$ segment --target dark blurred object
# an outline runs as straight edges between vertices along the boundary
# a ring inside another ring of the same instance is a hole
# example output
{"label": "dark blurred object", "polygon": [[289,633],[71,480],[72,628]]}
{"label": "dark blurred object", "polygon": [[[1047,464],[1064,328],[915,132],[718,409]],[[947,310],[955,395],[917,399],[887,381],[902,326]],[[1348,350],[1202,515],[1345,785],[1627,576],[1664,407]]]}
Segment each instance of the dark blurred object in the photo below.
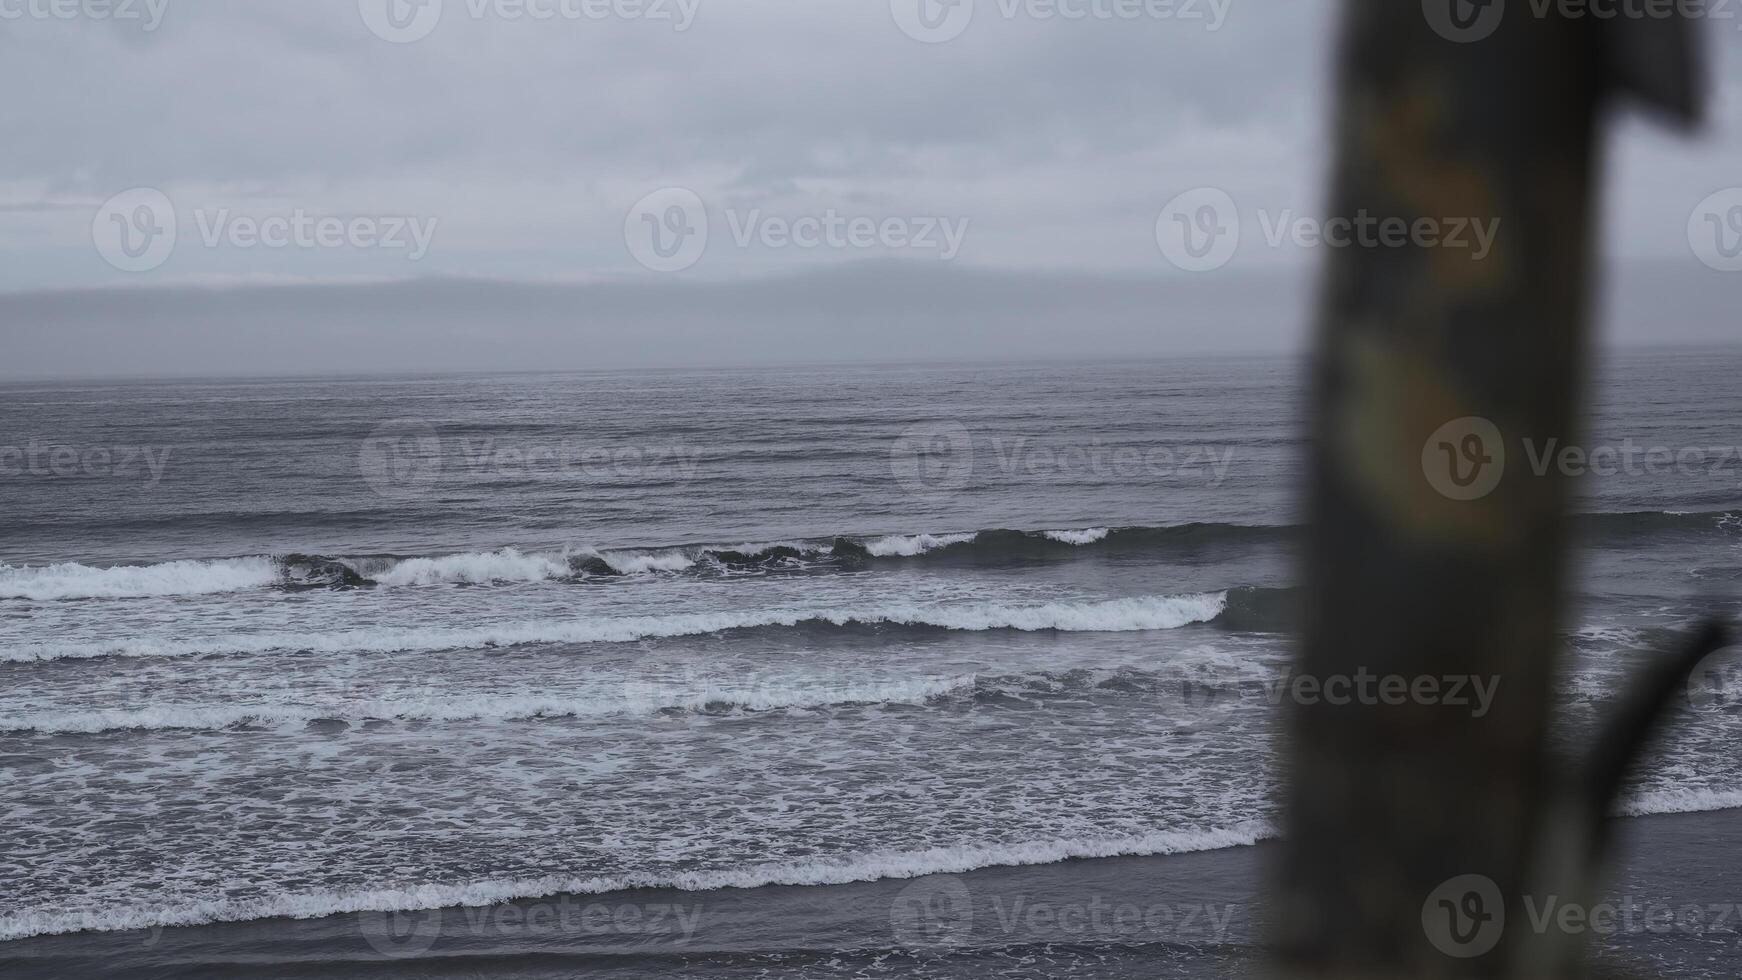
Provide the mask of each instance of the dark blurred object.
{"label": "dark blurred object", "polygon": [[1699,114],[1692,25],[1683,19],[1566,18],[1560,5],[1460,0],[1347,0],[1330,215],[1447,223],[1498,220],[1494,247],[1353,247],[1333,249],[1319,315],[1302,676],[1400,675],[1409,678],[1498,680],[1493,709],[1483,716],[1445,703],[1304,704],[1295,711],[1288,747],[1293,762],[1277,916],[1278,963],[1285,974],[1320,977],[1517,977],[1537,980],[1576,975],[1582,950],[1568,936],[1500,926],[1505,906],[1520,924],[1522,894],[1588,895],[1603,815],[1599,797],[1636,750],[1662,702],[1643,695],[1604,745],[1595,776],[1576,776],[1546,748],[1567,573],[1568,479],[1532,473],[1518,448],[1524,439],[1574,441],[1582,401],[1602,112],[1612,92],[1626,91],[1684,122]]}

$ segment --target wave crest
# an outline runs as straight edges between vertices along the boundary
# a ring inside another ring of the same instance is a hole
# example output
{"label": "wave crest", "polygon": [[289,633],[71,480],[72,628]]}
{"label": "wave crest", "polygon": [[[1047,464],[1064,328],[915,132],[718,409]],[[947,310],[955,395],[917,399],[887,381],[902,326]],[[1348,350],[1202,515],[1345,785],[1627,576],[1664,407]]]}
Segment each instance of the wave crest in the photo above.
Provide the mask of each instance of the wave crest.
{"label": "wave crest", "polygon": [[0,661],[18,662],[115,656],[160,657],[304,651],[335,654],[457,650],[551,643],[607,643],[701,635],[732,630],[823,625],[838,627],[898,625],[967,631],[1010,629],[1023,631],[1122,632],[1171,629],[1216,618],[1226,606],[1227,592],[1154,596],[1022,606],[995,602],[932,606],[905,604],[859,608],[802,609],[682,614],[579,621],[548,620],[470,628],[397,628],[297,634],[237,634],[192,640],[130,640],[106,644],[31,643],[0,651]]}
{"label": "wave crest", "polygon": [[461,554],[438,558],[415,558],[401,561],[373,578],[377,584],[391,586],[426,585],[442,583],[469,584],[494,584],[508,582],[528,582],[567,577],[571,572],[568,562],[539,555],[525,555],[512,548],[505,548],[494,552]]}
{"label": "wave crest", "polygon": [[459,907],[478,907],[565,894],[588,895],[647,888],[695,891],[773,886],[818,886],[971,872],[982,868],[1042,865],[1073,859],[1172,854],[1247,846],[1274,836],[1275,830],[1263,821],[1248,821],[1229,828],[1157,830],[1139,834],[1098,838],[1041,840],[1001,844],[973,844],[912,850],[882,850],[842,856],[803,858],[715,870],[606,876],[556,874],[533,878],[479,880],[462,883],[406,883],[391,887],[346,891],[327,891],[249,899],[225,899],[179,902],[159,906],[105,909],[99,912],[11,913],[0,917],[0,940],[89,930],[114,931],[279,918],[309,919],[349,913],[429,910]]}
{"label": "wave crest", "polygon": [[976,676],[930,676],[853,684],[777,684],[742,686],[705,684],[698,687],[652,682],[627,682],[620,691],[584,700],[517,696],[478,696],[459,698],[397,699],[317,705],[292,704],[170,705],[139,709],[60,710],[24,713],[0,723],[0,731],[51,734],[83,734],[135,730],[221,730],[243,725],[280,726],[325,721],[356,723],[379,721],[516,721],[549,718],[595,718],[648,715],[671,711],[702,713],[757,712],[873,704],[918,704],[975,688]]}
{"label": "wave crest", "polygon": [[44,566],[22,566],[0,565],[0,598],[21,598],[41,601],[68,599],[145,597],[212,594],[268,587],[278,582],[281,574],[277,562],[264,556],[206,561],[180,560],[151,565],[96,567],[75,563],[63,563]]}
{"label": "wave crest", "polygon": [[[39,600],[197,595],[273,587],[316,587],[476,585],[671,574],[765,574],[783,572],[824,572],[871,561],[997,562],[1078,557],[1084,549],[1108,549],[1130,553],[1289,545],[1301,532],[1295,525],[1190,523],[1164,526],[1094,527],[1037,531],[994,529],[969,532],[899,534],[810,540],[766,545],[685,545],[597,550],[590,548],[550,555],[524,553],[513,548],[431,557],[354,558],[298,555],[172,561],[154,565],[97,567],[73,563],[43,566],[0,566],[0,597]],[[1612,545],[1651,535],[1733,533],[1742,523],[1734,512],[1583,514],[1576,519],[1590,544]]]}

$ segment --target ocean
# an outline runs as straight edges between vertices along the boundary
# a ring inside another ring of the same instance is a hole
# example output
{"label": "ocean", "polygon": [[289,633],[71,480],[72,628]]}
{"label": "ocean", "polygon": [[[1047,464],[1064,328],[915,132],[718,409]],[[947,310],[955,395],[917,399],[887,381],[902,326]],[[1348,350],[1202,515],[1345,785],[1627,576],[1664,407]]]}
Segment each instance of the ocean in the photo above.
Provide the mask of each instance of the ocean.
{"label": "ocean", "polygon": [[[539,955],[688,963],[701,975],[917,973],[926,954],[949,958],[948,974],[1024,969],[1161,976],[1182,951],[1249,949],[1201,900],[1103,927],[1034,936],[1032,915],[981,912],[974,929],[949,929],[959,876],[1093,858],[1247,850],[1275,834],[1280,726],[1289,677],[1306,403],[1302,365],[1288,358],[1195,358],[1146,362],[0,385],[0,882],[0,963],[50,972],[54,956],[88,955],[81,969],[150,962],[166,976],[192,961],[175,928],[309,921],[349,965],[455,954],[447,969],[535,973]],[[1742,577],[1741,351],[1671,350],[1609,354],[1597,369],[1591,430],[1573,464],[1546,445],[1507,465],[1580,465],[1578,585],[1557,737],[1572,747],[1642,659],[1733,595]],[[1704,672],[1621,809],[1631,815],[1742,807],[1742,678],[1721,663]],[[547,911],[545,933],[480,911]],[[788,908],[778,942],[753,911]],[[850,895],[826,917],[807,896]],[[324,973],[307,948],[302,973]]]}

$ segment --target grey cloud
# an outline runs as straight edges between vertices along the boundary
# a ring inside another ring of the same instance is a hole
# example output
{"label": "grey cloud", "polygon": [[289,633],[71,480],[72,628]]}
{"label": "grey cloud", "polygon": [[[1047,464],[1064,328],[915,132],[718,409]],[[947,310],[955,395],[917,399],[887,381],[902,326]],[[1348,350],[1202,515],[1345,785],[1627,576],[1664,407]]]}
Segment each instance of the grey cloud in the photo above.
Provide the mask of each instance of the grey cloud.
{"label": "grey cloud", "polygon": [[[704,261],[678,280],[640,288],[662,296],[743,283],[826,281],[859,255],[724,247],[723,208],[785,216],[840,211],[972,220],[959,264],[930,272],[939,282],[1009,274],[1012,284],[1050,282],[1083,307],[1074,324],[1104,313],[1082,281],[1136,281],[1168,271],[1153,241],[1155,214],[1176,193],[1207,184],[1228,190],[1245,209],[1314,213],[1322,174],[1333,2],[1234,4],[1218,32],[1193,23],[1006,20],[985,0],[961,38],[931,46],[903,35],[886,0],[703,0],[690,30],[636,21],[533,23],[466,17],[467,0],[447,0],[442,22],[423,41],[394,45],[369,33],[355,0],[239,4],[228,0],[172,0],[155,32],[96,22],[8,21],[0,37],[0,84],[20,95],[0,104],[0,146],[0,292],[233,281],[496,278],[537,282],[633,278],[642,272],[624,246],[623,221],[632,203],[656,188],[679,185],[699,192],[722,226]],[[321,215],[395,214],[441,221],[429,258],[412,266],[401,253],[203,248],[184,240],[160,269],[130,277],[104,263],[90,240],[99,201],[141,185],[165,191],[191,232],[195,210],[261,215],[297,208]],[[1610,252],[1633,259],[1688,259],[1685,226],[1693,204],[1717,188],[1742,183],[1734,164],[1742,155],[1742,31],[1713,31],[1719,93],[1710,134],[1688,143],[1628,123],[1621,128],[1608,225]],[[1228,318],[1284,322],[1268,299],[1228,293]],[[515,317],[545,286],[503,299],[502,319]],[[1272,326],[1271,344],[1289,343],[1289,327]],[[1030,301],[1067,317],[1054,302],[1028,291]],[[1310,264],[1312,255],[1247,257]],[[1255,277],[1303,274],[1241,267]],[[284,285],[283,308],[303,308]]]}

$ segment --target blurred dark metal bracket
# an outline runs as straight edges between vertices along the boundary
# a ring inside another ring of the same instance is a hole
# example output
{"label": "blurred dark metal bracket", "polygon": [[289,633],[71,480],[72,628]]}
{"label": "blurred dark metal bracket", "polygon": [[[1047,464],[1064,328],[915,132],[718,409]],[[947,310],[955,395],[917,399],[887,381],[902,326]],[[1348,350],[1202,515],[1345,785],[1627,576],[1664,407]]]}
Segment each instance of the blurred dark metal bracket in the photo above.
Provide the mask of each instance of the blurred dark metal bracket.
{"label": "blurred dark metal bracket", "polygon": [[1553,759],[1547,743],[1564,608],[1570,480],[1527,467],[1521,440],[1574,440],[1582,402],[1603,109],[1622,95],[1690,125],[1701,112],[1695,25],[1680,16],[1605,19],[1530,0],[1346,0],[1336,128],[1338,156],[1328,214],[1438,222],[1497,221],[1491,250],[1445,240],[1433,247],[1331,249],[1318,313],[1301,674],[1322,678],[1365,673],[1489,679],[1500,686],[1485,715],[1441,704],[1298,705],[1284,747],[1292,766],[1278,879],[1274,971],[1292,977],[1510,977],[1546,980],[1584,975],[1580,940],[1522,928],[1524,895],[1590,896],[1609,803],[1665,704],[1699,658],[1723,641],[1714,627],[1644,681],[1584,766]]}
{"label": "blurred dark metal bracket", "polygon": [[1661,18],[1599,20],[1605,77],[1613,90],[1635,97],[1679,122],[1691,124],[1702,118],[1705,70],[1696,23],[1684,16]]}

